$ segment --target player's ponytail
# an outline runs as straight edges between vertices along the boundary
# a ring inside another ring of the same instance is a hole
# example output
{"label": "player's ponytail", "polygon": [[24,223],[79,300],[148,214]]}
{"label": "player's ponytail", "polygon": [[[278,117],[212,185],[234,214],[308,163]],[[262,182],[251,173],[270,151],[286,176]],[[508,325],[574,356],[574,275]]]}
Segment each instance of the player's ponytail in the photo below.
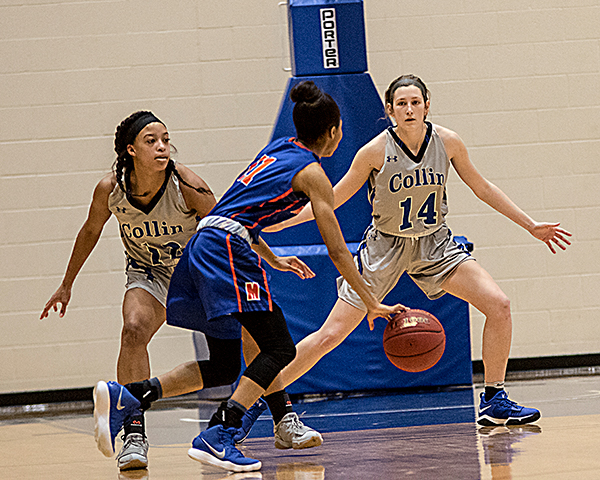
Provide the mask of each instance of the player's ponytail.
{"label": "player's ponytail", "polygon": [[293,87],[290,93],[290,98],[295,104],[293,110],[293,119],[297,134],[298,139],[307,145],[313,145],[333,127],[339,127],[341,117],[339,107],[332,97],[320,89],[311,81],[303,81]]}
{"label": "player's ponytail", "polygon": [[182,178],[173,160],[171,159],[167,168],[167,174],[172,171],[173,173],[178,179],[181,183],[194,190],[201,194],[208,195],[214,195],[210,189],[206,189],[202,187],[197,187],[190,184]]}

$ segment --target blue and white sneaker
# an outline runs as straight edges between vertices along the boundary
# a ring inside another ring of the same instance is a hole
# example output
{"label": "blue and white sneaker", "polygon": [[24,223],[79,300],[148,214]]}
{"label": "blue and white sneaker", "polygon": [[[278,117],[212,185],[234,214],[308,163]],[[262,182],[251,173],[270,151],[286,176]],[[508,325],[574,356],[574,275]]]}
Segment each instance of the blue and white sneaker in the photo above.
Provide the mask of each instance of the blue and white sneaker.
{"label": "blue and white sneaker", "polygon": [[124,386],[112,381],[109,382],[99,381],[95,387],[93,393],[94,405],[94,420],[95,424],[94,435],[98,448],[105,456],[110,457],[115,454],[115,439],[119,432],[122,428],[125,421],[128,417],[142,414],[139,410],[140,403]]}
{"label": "blue and white sneaker", "polygon": [[522,406],[510,400],[506,391],[501,390],[488,402],[485,401],[485,393],[481,392],[477,423],[486,426],[509,425],[520,425],[534,422],[540,418],[541,414],[537,409]]}
{"label": "blue and white sneaker", "polygon": [[200,433],[192,442],[192,447],[188,451],[188,456],[193,459],[205,464],[216,466],[234,472],[245,472],[259,470],[262,465],[260,461],[245,457],[240,451],[235,448],[233,438],[237,430],[234,427],[226,428],[222,425],[216,425]]}
{"label": "blue and white sneaker", "polygon": [[249,409],[247,409],[241,420],[242,422],[242,427],[238,429],[236,433],[233,438],[235,444],[240,444],[246,439],[250,432],[254,424],[260,416],[268,407],[267,403],[260,397]]}

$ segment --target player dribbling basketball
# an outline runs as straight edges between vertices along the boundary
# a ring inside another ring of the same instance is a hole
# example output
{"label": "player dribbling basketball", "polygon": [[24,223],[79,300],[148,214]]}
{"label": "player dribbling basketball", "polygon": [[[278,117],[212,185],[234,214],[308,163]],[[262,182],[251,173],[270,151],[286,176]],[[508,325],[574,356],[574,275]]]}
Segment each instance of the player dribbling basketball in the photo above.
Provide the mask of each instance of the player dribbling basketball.
{"label": "player dribbling basketball", "polygon": [[[95,438],[99,449],[107,456],[113,455],[115,438],[127,416],[155,400],[211,387],[234,383],[240,372],[240,330],[243,325],[260,351],[245,369],[231,398],[222,404],[209,422],[209,427],[194,439],[187,455],[198,461],[236,472],[259,470],[262,462],[244,456],[235,446],[237,432],[243,427],[243,417],[295,355],[295,348],[282,312],[271,297],[267,275],[261,262],[266,261],[275,269],[294,272],[303,279],[315,275],[304,263],[295,257],[277,257],[260,236],[261,229],[294,216],[310,201],[324,242],[335,266],[359,294],[371,321],[378,317],[390,318],[393,314],[405,309],[402,305],[386,306],[377,301],[355,267],[334,214],[333,189],[320,164],[321,157],[331,157],[342,138],[342,122],[338,106],[333,99],[309,80],[294,86],[289,97],[294,103],[293,118],[298,138],[287,137],[275,140],[265,147],[234,182],[207,216],[200,222],[198,231],[188,243],[173,274],[167,299],[167,320],[169,324],[203,332],[207,339],[210,359],[188,362],[161,376],[124,386],[114,382],[98,382],[95,392]],[[296,416],[294,428],[301,426]],[[275,436],[281,433],[275,425]],[[278,448],[291,448],[284,444]]]}
{"label": "player dribbling basketball", "polygon": [[[334,188],[336,209],[353,196],[368,179],[370,188],[369,197],[373,207],[373,222],[367,229],[357,252],[356,261],[363,278],[380,301],[394,287],[404,270],[430,298],[435,299],[447,292],[470,303],[486,316],[482,351],[485,370],[485,391],[481,395],[478,423],[485,425],[522,424],[535,421],[541,416],[538,410],[521,406],[509,400],[504,388],[505,373],[511,344],[512,323],[509,300],[492,278],[469,254],[458,248],[445,221],[447,210],[445,186],[450,165],[480,199],[546,244],[553,254],[556,246],[565,251],[570,234],[556,223],[537,223],[519,208],[497,187],[484,178],[471,163],[465,145],[455,132],[426,121],[430,105],[428,90],[421,79],[412,75],[404,75],[392,81],[385,94],[385,110],[395,124],[380,134],[358,151],[349,170]],[[341,278],[338,282],[338,300],[321,329],[308,336],[297,345],[297,357],[281,373],[283,385],[288,385],[305,373],[323,356],[342,342],[364,318],[365,307],[350,286]],[[310,208],[306,208],[296,217],[267,231],[274,231],[312,219]]]}

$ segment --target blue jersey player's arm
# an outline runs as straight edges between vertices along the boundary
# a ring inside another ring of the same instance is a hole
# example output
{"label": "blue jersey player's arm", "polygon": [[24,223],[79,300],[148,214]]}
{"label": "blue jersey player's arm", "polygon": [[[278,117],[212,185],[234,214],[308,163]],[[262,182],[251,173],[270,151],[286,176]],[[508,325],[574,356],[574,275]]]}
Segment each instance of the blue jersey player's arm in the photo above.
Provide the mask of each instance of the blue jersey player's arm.
{"label": "blue jersey player's arm", "polygon": [[369,288],[362,278],[356,267],[342,235],[340,227],[334,212],[334,196],[331,184],[321,166],[317,163],[312,163],[295,175],[291,185],[295,191],[302,191],[309,197],[316,222],[331,259],[338,270],[358,294],[367,308],[367,317],[371,330],[374,326],[373,322],[376,317],[383,317],[389,320],[392,314],[407,309],[399,304],[392,307],[380,304],[371,292]]}
{"label": "blue jersey player's arm", "polygon": [[313,271],[301,260],[294,256],[285,256],[283,257],[275,255],[263,239],[259,236],[259,244],[252,244],[252,249],[258,254],[273,268],[282,271],[290,271],[297,274],[301,279],[313,278],[315,275]]}

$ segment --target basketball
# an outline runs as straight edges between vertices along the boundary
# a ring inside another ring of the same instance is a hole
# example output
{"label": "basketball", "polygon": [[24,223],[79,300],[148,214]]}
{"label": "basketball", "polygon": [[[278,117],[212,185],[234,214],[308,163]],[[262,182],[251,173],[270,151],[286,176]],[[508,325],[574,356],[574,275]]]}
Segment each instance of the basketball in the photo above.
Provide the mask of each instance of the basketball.
{"label": "basketball", "polygon": [[445,349],[446,337],[443,327],[436,317],[428,312],[416,309],[410,309],[393,316],[384,331],[383,338],[384,351],[389,360],[399,369],[409,372],[422,372],[434,366],[441,358]]}

